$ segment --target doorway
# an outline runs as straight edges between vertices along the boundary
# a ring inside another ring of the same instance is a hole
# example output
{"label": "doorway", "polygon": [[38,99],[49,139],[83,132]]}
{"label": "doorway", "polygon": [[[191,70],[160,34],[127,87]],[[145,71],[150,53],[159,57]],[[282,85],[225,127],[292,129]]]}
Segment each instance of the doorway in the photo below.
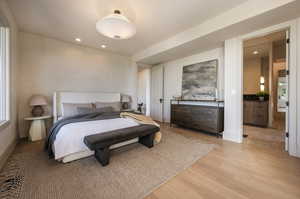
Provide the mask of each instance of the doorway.
{"label": "doorway", "polygon": [[150,114],[151,116],[155,121],[164,122],[163,116],[164,104],[164,68],[162,65],[158,65],[151,68],[151,100],[151,105],[150,110],[151,108]]}
{"label": "doorway", "polygon": [[288,44],[289,32],[284,30],[259,37],[243,41],[243,124],[244,136],[253,139],[268,142],[279,142],[288,150],[288,142],[286,134],[288,131],[288,60]]}

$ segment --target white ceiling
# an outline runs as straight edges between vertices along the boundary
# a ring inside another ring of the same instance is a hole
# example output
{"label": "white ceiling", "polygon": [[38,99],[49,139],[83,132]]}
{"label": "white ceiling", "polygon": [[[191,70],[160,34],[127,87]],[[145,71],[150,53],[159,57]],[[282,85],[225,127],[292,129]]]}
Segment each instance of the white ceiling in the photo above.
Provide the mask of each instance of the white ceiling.
{"label": "white ceiling", "polygon": [[[272,42],[275,46],[277,42],[278,43],[283,43],[281,42],[285,39],[286,35],[285,31],[279,31],[281,32],[277,32],[261,37],[255,38],[248,40],[244,41],[244,59],[250,59],[255,58],[264,57],[268,56],[271,49],[271,44]],[[253,54],[254,51],[258,51],[258,54]]]}
{"label": "white ceiling", "polygon": [[[197,25],[246,1],[247,0],[228,0],[224,1],[216,0],[108,0],[13,0],[7,0],[15,17],[20,30],[28,32],[35,33],[65,41],[71,42],[75,42],[74,39],[78,37],[82,40],[81,44],[92,47],[99,48],[103,44],[108,45],[107,50],[121,54],[128,55],[132,55],[150,46],[168,38],[178,33]],[[95,25],[96,21],[113,12],[114,9],[119,9],[122,13],[130,18],[137,25],[137,35],[128,40],[113,40],[105,37],[96,32]]]}
{"label": "white ceiling", "polygon": [[286,21],[295,19],[300,16],[300,0],[249,0],[205,22],[178,34],[170,38],[152,46],[134,55],[133,59],[138,62],[153,65],[185,57],[216,48],[224,46],[224,41],[228,39],[255,32],[271,26],[277,25],[277,27],[288,27],[290,23]]}

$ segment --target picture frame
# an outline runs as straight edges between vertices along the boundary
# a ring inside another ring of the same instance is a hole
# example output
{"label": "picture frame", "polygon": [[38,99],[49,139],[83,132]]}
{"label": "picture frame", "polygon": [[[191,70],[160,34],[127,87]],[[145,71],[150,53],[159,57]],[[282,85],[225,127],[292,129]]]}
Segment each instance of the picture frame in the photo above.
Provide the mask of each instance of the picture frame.
{"label": "picture frame", "polygon": [[216,100],[218,97],[218,59],[214,59],[207,61],[201,62],[189,65],[183,67],[182,78],[182,100]]}

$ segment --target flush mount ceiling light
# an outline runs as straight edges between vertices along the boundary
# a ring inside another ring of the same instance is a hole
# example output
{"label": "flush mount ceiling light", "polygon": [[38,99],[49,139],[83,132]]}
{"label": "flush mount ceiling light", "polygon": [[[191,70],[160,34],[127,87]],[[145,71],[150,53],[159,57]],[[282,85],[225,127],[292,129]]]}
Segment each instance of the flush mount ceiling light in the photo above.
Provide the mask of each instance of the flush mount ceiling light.
{"label": "flush mount ceiling light", "polygon": [[254,51],[253,54],[255,54],[255,55],[259,53],[258,51]]}
{"label": "flush mount ceiling light", "polygon": [[107,37],[114,39],[127,39],[135,35],[136,33],[136,28],[134,24],[124,16],[123,16],[119,10],[115,10],[113,14],[107,16],[100,20],[96,23],[96,30],[100,33]]}
{"label": "flush mount ceiling light", "polygon": [[108,46],[105,45],[101,45],[101,48],[106,48]]}
{"label": "flush mount ceiling light", "polygon": [[75,41],[80,42],[81,42],[81,39],[80,38],[76,38]]}

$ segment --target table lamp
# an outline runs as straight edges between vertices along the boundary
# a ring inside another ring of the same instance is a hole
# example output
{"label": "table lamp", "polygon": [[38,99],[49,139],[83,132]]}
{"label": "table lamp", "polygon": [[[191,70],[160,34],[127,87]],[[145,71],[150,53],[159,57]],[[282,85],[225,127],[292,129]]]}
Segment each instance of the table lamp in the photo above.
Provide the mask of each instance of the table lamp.
{"label": "table lamp", "polygon": [[31,113],[33,117],[39,117],[43,115],[44,113],[44,111],[43,106],[44,106],[48,105],[46,97],[41,95],[33,95],[30,99],[30,103],[29,105],[33,107]]}
{"label": "table lamp", "polygon": [[129,102],[131,101],[130,96],[126,95],[122,95],[121,97],[122,107],[124,109],[128,109],[129,107]]}

